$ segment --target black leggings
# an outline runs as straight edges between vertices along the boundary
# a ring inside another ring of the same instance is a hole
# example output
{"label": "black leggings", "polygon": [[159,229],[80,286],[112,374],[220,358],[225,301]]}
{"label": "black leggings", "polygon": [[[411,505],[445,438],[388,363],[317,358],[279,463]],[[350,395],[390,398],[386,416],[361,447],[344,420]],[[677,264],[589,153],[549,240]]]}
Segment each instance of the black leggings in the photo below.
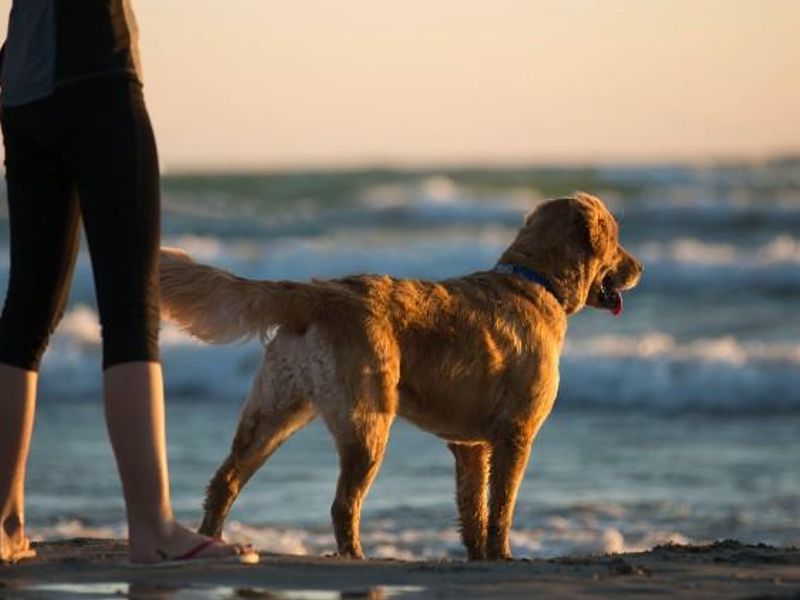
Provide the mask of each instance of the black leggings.
{"label": "black leggings", "polygon": [[0,323],[0,362],[36,371],[50,336],[64,313],[79,243],[79,223],[83,217],[91,257],[103,338],[103,368],[130,361],[157,361],[159,317],[158,276],[158,253],[160,242],[160,207],[158,162],[155,141],[138,82],[119,80],[79,84],[56,92],[53,96],[23,106],[3,108],[2,115],[10,230],[11,266],[7,296]]}

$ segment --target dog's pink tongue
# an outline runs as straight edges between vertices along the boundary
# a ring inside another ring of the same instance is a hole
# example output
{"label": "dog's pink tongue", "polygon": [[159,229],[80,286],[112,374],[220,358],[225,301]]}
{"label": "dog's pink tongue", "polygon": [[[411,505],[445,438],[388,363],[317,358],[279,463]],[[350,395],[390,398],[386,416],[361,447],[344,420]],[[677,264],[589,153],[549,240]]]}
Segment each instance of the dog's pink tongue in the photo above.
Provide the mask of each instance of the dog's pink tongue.
{"label": "dog's pink tongue", "polygon": [[611,312],[613,316],[618,317],[623,311],[623,300],[622,295],[619,291],[615,291],[615,304]]}

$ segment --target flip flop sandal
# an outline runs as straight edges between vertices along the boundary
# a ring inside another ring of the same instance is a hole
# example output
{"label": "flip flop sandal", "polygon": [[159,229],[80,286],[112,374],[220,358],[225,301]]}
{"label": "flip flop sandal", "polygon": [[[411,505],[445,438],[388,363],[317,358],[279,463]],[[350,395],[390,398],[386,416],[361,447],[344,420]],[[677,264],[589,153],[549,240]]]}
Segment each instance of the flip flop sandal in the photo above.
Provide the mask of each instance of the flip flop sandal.
{"label": "flip flop sandal", "polygon": [[143,569],[162,568],[166,568],[190,565],[219,564],[233,564],[254,565],[260,563],[260,557],[257,551],[244,552],[246,553],[203,557],[198,557],[201,553],[212,545],[221,541],[217,539],[209,539],[202,542],[187,552],[177,557],[153,563],[128,563],[129,567]]}

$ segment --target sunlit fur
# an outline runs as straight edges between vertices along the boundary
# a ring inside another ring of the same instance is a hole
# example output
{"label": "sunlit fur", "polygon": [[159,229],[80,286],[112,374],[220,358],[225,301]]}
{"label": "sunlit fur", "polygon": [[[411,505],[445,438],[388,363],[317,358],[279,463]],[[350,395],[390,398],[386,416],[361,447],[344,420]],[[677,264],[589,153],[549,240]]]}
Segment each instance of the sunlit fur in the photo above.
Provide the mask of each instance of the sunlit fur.
{"label": "sunlit fur", "polygon": [[568,317],[586,304],[597,305],[602,282],[621,290],[636,285],[642,266],[617,243],[618,226],[600,200],[585,193],[540,204],[525,220],[525,224],[499,261],[532,268],[550,281],[556,295],[522,277],[488,271],[436,282],[366,275],[306,283],[246,280],[212,267],[196,264],[184,253],[166,248],[162,252],[162,291],[164,312],[196,337],[217,344],[254,336],[267,340],[267,350],[242,413],[230,452],[208,486],[202,532],[218,536],[233,502],[249,478],[290,435],[320,414],[334,438],[340,458],[340,475],[331,511],[339,554],[362,558],[358,527],[362,503],[381,462],[393,419],[398,415],[446,440],[456,460],[456,491],[463,542],[471,559],[498,559],[510,557],[509,532],[518,489],[534,437],[552,408],[559,382],[558,364]]}

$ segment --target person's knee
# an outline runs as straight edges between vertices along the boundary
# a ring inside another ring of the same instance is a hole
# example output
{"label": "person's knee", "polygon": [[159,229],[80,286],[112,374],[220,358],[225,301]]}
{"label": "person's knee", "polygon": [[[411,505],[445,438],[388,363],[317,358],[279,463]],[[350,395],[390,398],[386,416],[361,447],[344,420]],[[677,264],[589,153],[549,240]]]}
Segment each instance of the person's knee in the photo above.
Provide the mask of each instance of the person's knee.
{"label": "person's knee", "polygon": [[6,364],[22,368],[26,370],[38,372],[43,355],[48,345],[51,333],[61,316],[52,320],[31,318],[31,315],[16,315],[6,311],[0,319],[0,363]]}
{"label": "person's knee", "polygon": [[[98,289],[98,299],[103,345],[103,369],[123,363],[140,361],[155,362],[159,361],[158,339],[160,323],[160,310],[158,276],[158,262],[143,258],[131,259],[125,253],[116,256],[114,269],[106,262],[96,266],[96,277]],[[125,281],[119,281],[119,269],[127,264],[130,268]]]}
{"label": "person's knee", "polygon": [[0,319],[0,362],[33,371],[38,371],[43,356],[52,334],[63,317],[65,309],[65,296],[31,291],[20,292],[18,288],[10,287]]}
{"label": "person's knee", "polygon": [[158,317],[146,313],[141,315],[132,316],[116,315],[111,318],[104,319],[102,325],[103,349],[103,370],[123,363],[143,361],[148,362],[159,362],[159,349],[158,345],[159,323]]}

